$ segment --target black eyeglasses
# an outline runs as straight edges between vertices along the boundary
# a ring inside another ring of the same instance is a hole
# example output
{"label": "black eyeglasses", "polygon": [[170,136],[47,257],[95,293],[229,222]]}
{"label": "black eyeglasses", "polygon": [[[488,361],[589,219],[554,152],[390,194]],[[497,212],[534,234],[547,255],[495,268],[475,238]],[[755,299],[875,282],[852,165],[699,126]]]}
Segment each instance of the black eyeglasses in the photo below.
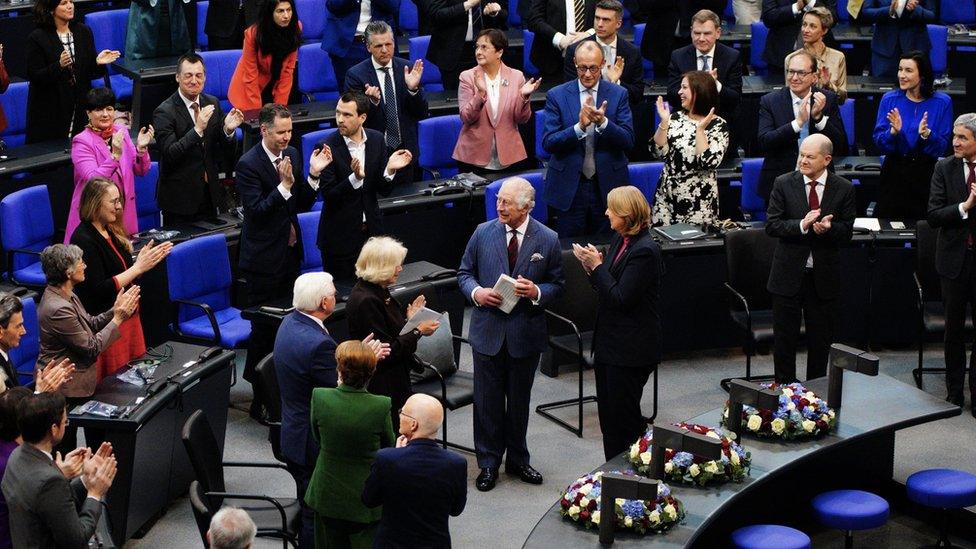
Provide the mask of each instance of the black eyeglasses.
{"label": "black eyeglasses", "polygon": [[792,77],[796,76],[800,77],[804,77],[808,75],[813,74],[813,71],[788,70],[787,69],[787,73],[788,77]]}
{"label": "black eyeglasses", "polygon": [[584,74],[588,72],[592,74],[597,74],[601,72],[602,68],[601,66],[576,66],[576,70],[578,74]]}

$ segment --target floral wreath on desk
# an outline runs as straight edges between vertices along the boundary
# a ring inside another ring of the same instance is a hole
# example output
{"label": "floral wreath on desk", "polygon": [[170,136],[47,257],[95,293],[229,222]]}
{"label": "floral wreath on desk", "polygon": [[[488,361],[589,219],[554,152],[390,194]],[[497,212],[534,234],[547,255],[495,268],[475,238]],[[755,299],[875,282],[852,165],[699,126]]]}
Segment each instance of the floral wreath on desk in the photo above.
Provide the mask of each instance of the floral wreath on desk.
{"label": "floral wreath on desk", "polygon": [[[684,506],[678,499],[671,495],[671,489],[662,481],[658,486],[658,497],[654,502],[648,501],[616,499],[614,506],[616,529],[632,530],[640,534],[665,532],[685,518]],[[560,500],[560,515],[583,525],[588,529],[599,526],[601,520],[600,495],[603,470],[581,477],[568,486]],[[623,474],[635,475],[632,471],[624,471]]]}
{"label": "floral wreath on desk", "polygon": [[[718,460],[707,460],[687,452],[677,452],[671,449],[666,449],[664,470],[666,479],[676,482],[692,483],[704,486],[711,482],[721,483],[731,481],[740,482],[748,475],[751,462],[751,454],[734,441],[737,434],[693,423],[675,423],[676,427],[720,440],[722,444],[722,457]],[[631,446],[628,456],[630,462],[640,474],[648,475],[651,471],[651,448],[653,436],[653,426]]]}
{"label": "floral wreath on desk", "polygon": [[[781,391],[777,410],[759,409],[749,406],[743,406],[742,422],[744,431],[763,437],[778,438],[789,440],[796,438],[810,438],[828,434],[836,425],[837,420],[835,411],[827,406],[827,402],[799,383],[783,385],[775,383],[762,383],[761,388]],[[724,425],[728,417],[729,409],[727,401],[722,420]]]}

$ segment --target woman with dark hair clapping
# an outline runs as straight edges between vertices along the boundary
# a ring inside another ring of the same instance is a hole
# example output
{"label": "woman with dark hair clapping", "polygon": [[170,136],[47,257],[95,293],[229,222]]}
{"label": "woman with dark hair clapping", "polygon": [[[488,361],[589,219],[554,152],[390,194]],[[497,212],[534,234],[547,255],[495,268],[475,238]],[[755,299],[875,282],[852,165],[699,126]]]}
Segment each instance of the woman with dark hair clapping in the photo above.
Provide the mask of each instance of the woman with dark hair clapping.
{"label": "woman with dark hair clapping", "polygon": [[[243,51],[229,86],[228,97],[233,107],[244,110],[260,108],[264,103],[275,103],[284,105],[297,102],[289,97],[297,98],[297,88],[294,84],[297,51],[302,42],[301,27],[293,0],[269,0],[262,5],[258,21],[245,30]],[[306,70],[319,70],[319,67],[306,67]]]}

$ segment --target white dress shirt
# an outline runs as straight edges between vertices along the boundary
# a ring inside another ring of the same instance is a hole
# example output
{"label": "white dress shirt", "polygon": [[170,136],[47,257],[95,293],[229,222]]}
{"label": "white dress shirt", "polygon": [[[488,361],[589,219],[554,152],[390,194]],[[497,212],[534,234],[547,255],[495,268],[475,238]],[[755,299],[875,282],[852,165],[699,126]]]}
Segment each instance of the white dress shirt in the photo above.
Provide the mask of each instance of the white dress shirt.
{"label": "white dress shirt", "polygon": [[[343,136],[346,145],[350,153],[351,158],[358,160],[361,166],[363,166],[365,174],[365,150],[367,135],[362,126],[360,129],[361,141],[357,142],[351,138]],[[365,179],[359,179],[354,171],[349,177],[350,183],[354,189],[358,189],[362,187]],[[395,174],[385,171],[383,177],[388,181],[392,181]]]}
{"label": "white dress shirt", "polygon": [[[500,89],[502,80],[501,75],[500,69],[493,80],[489,78],[485,72],[485,77],[489,110],[489,116],[492,121],[497,123],[499,114],[498,112],[500,100]],[[498,158],[496,138],[493,135],[491,150],[491,156],[489,162],[484,168],[491,170],[500,170],[508,167],[501,164]]]}
{"label": "white dress shirt", "polygon": [[[795,94],[790,90],[791,101],[793,110],[794,120],[791,121],[791,125],[795,133],[799,134],[801,128],[797,123],[795,118],[798,116],[801,103],[803,99]],[[822,131],[825,127],[829,116],[823,114],[820,121],[815,123],[814,126],[818,131]],[[812,118],[812,110],[810,115]]]}
{"label": "white dress shirt", "polygon": [[898,0],[895,9],[895,13],[894,18],[900,18],[903,14],[905,7],[907,3],[907,0]]}
{"label": "white dress shirt", "polygon": [[[969,163],[964,157],[963,161],[964,177],[964,181],[968,181],[970,173]],[[963,208],[964,202],[960,202],[958,206],[959,211],[962,219],[964,220],[968,219],[969,212]],[[976,160],[973,161],[976,162]]]}
{"label": "white dress shirt", "polygon": [[[597,37],[595,42],[600,46],[604,53],[604,67],[601,72],[603,79],[607,79],[609,81],[607,77],[607,72],[610,67],[614,65],[617,55],[617,42],[618,38],[615,33],[613,40],[609,43],[605,43]],[[612,83],[619,84],[619,79]]]}
{"label": "white dress shirt", "polygon": [[315,321],[318,326],[322,328],[325,333],[329,333],[327,329],[324,325],[323,320],[319,318],[300,310],[296,309],[297,312]]}
{"label": "white dress shirt", "polygon": [[[825,187],[828,171],[825,169],[821,175],[816,180],[817,185],[815,189],[818,199],[818,203],[822,206]],[[810,183],[812,180],[805,175],[803,175],[804,187],[804,196],[809,198]],[[807,268],[813,268],[813,258],[812,253],[808,257],[806,265]],[[802,221],[800,221],[800,229],[802,234],[806,234],[809,232],[809,228],[805,231],[802,225]]]}
{"label": "white dress shirt", "polygon": [[355,33],[359,35],[364,34],[367,26],[372,21],[371,6],[371,0],[361,0],[360,14]]}
{"label": "white dress shirt", "polygon": [[[709,71],[715,69],[715,53],[716,47],[714,44],[709,52],[703,53],[696,49],[695,51],[696,59],[696,66],[698,70],[703,70],[704,62],[701,56],[708,56]],[[715,78],[718,93],[722,92],[722,83],[717,78]]]}

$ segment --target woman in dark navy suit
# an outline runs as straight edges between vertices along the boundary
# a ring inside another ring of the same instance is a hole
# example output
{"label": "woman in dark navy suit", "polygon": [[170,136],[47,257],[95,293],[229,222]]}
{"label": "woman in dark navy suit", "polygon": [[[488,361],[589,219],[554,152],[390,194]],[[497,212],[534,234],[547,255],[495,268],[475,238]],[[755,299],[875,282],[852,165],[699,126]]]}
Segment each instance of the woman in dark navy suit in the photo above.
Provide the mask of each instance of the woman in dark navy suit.
{"label": "woman in dark navy suit", "polygon": [[625,186],[613,189],[608,195],[606,214],[615,233],[605,258],[591,245],[584,247],[574,243],[574,254],[588,273],[599,300],[593,344],[600,426],[602,431],[605,456],[608,460],[624,451],[645,432],[646,425],[640,406],[644,386],[660,360],[661,344],[660,303],[661,250],[650,234],[651,210],[645,197],[637,187]]}

